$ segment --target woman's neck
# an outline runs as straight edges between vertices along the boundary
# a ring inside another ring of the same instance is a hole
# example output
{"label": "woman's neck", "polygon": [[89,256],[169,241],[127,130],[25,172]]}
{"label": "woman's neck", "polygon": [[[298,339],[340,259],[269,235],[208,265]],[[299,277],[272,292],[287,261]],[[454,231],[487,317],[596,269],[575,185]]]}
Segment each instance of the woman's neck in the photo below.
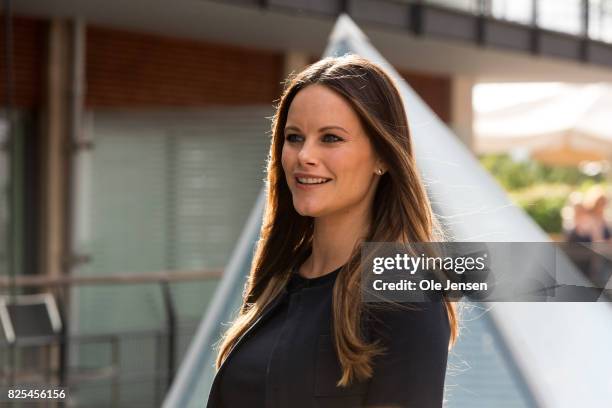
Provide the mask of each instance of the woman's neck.
{"label": "woman's neck", "polygon": [[313,237],[312,251],[310,255],[302,265],[300,269],[300,274],[305,277],[309,278],[313,278],[324,275],[334,270],[347,263],[356,243],[360,240],[366,237],[369,224],[366,210],[359,213],[349,212],[316,218],[314,226]]}

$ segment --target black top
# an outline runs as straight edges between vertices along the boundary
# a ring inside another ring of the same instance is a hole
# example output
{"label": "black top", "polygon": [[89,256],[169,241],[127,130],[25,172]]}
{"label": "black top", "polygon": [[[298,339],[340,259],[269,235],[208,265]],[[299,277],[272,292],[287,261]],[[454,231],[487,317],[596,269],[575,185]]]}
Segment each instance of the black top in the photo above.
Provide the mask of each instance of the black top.
{"label": "black top", "polygon": [[340,269],[314,279],[306,279],[294,272],[285,290],[266,307],[262,315],[236,344],[215,376],[208,400],[207,408],[262,407],[270,408],[343,407],[379,407],[384,406],[430,408],[442,407],[444,381],[450,331],[444,306],[441,301],[413,304],[413,310],[395,308],[370,312],[365,320],[365,334],[369,341],[380,340],[387,353],[373,358],[374,375],[362,383],[355,380],[349,387],[336,387],[342,372],[334,346],[332,332],[332,299],[333,285]]}
{"label": "black top", "polygon": [[[260,407],[265,406],[266,394],[266,374],[280,333],[293,323],[286,320],[291,305],[297,304],[295,294],[305,288],[323,285],[332,285],[341,267],[332,272],[312,279],[302,277],[295,269],[287,285],[288,297],[284,298],[265,323],[255,329],[252,336],[236,352],[231,362],[228,363],[220,380],[221,398],[224,407],[244,407],[244,401],[253,401],[249,406]],[[291,312],[296,312],[294,307]]]}

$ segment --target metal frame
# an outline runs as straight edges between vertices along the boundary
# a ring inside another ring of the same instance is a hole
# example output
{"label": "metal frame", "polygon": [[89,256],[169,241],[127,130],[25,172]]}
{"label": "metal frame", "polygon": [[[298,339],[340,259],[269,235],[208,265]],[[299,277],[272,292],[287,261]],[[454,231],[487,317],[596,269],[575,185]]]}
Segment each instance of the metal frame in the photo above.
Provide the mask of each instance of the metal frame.
{"label": "metal frame", "polygon": [[[612,67],[612,44],[589,36],[589,0],[582,0],[580,17],[580,34],[576,35],[544,28],[539,25],[538,6],[540,0],[533,0],[530,23],[526,23],[498,18],[491,15],[491,0],[473,0],[471,10],[437,4],[424,0],[340,0],[308,2],[304,0],[265,0],[241,1],[233,0],[238,5],[254,6],[265,10],[297,15],[308,14],[324,18],[335,18],[342,12],[346,12],[359,23],[377,25],[387,29],[401,30],[419,36],[466,42],[479,46],[488,46],[525,52],[535,55],[541,55]],[[221,0],[207,0],[217,2]]]}

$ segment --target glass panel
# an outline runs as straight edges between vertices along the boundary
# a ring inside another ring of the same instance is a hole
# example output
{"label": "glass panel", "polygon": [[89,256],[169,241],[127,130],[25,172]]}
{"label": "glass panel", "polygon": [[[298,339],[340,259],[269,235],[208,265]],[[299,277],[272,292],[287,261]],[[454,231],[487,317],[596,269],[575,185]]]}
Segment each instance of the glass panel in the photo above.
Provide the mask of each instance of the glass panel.
{"label": "glass panel", "polygon": [[446,408],[487,408],[491,407],[508,408],[525,408],[533,406],[526,390],[499,335],[485,304],[477,304],[463,303],[461,310],[461,332],[458,341],[449,354],[446,380],[445,385],[445,398],[447,402]]}
{"label": "glass panel", "polygon": [[465,11],[476,14],[479,12],[479,0],[426,0],[425,2],[427,3]]}
{"label": "glass panel", "polygon": [[582,0],[538,0],[537,6],[538,8],[538,26],[546,29],[563,32],[576,35],[580,35],[583,30],[582,12],[581,7]]}
{"label": "glass panel", "polygon": [[591,0],[589,4],[589,36],[594,39],[612,43],[612,0]]}
{"label": "glass panel", "polygon": [[492,8],[491,12],[493,17],[499,19],[515,22],[527,25],[531,24],[533,19],[533,0],[492,0],[491,7]]}

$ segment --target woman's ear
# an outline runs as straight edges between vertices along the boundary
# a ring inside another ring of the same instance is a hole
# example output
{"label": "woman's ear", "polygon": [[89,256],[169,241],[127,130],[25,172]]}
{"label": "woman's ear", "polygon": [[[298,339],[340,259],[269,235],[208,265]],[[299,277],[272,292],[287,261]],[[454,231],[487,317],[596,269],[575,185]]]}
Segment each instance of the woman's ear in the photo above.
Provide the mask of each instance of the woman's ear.
{"label": "woman's ear", "polygon": [[375,169],[374,171],[376,175],[382,176],[387,170],[386,165],[381,161],[383,160],[378,159],[376,163]]}

